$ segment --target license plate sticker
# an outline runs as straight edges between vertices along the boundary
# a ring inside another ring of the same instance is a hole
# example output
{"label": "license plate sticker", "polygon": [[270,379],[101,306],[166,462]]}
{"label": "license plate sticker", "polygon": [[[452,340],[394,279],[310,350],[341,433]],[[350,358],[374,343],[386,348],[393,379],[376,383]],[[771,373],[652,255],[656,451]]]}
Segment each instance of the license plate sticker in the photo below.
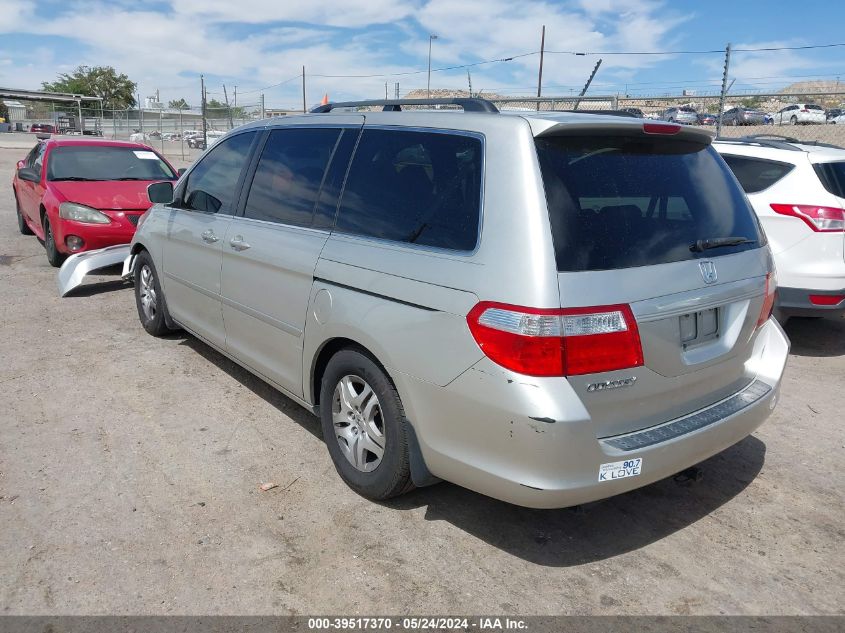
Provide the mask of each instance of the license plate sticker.
{"label": "license plate sticker", "polygon": [[599,482],[611,481],[640,475],[642,471],[643,460],[640,458],[633,458],[628,460],[602,464],[600,465],[598,477]]}

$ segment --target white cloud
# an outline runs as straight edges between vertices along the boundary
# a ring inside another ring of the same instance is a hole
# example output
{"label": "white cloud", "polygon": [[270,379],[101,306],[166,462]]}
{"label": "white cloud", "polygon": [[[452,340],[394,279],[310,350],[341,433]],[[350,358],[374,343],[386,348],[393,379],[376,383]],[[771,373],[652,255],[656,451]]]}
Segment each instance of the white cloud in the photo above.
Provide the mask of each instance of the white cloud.
{"label": "white cloud", "polygon": [[177,0],[172,3],[175,13],[192,18],[199,18],[217,22],[261,23],[278,22],[298,22],[345,27],[360,27],[372,24],[383,24],[403,19],[411,15],[422,2],[405,0],[349,0],[329,2],[325,1],[308,2],[300,0],[255,0],[246,7],[230,0]]}
{"label": "white cloud", "polygon": [[[263,0],[241,4],[227,0],[177,0],[169,12],[144,9],[145,4],[125,1],[69,0],[62,15],[46,13],[49,17],[33,22],[15,18],[17,31],[73,39],[78,49],[76,56],[63,51],[60,60],[65,66],[110,64],[139,83],[142,96],[160,88],[164,99],[184,97],[191,103],[198,102],[198,73],[214,78],[208,90],[221,93],[220,81],[239,85],[239,93],[257,102],[256,88],[276,84],[299,73],[303,63],[307,67],[309,102],[316,102],[327,91],[334,99],[383,96],[385,80],[390,95],[397,80],[404,91],[425,86],[426,74],[392,75],[426,68],[429,32],[440,36],[432,48],[432,67],[459,65],[539,50],[540,28],[546,26],[546,50],[660,50],[683,20],[661,4],[644,0],[594,0],[568,4],[551,1],[505,0],[349,0],[342,3]],[[533,54],[509,62],[471,67],[474,88],[535,91],[538,56]],[[545,57],[544,84],[582,86],[597,58],[551,53]],[[54,59],[33,61],[19,52],[6,55],[17,59],[19,66],[0,77],[4,83],[33,88],[60,72]],[[597,82],[662,62],[660,57],[606,56]],[[291,105],[302,101],[298,80],[268,91],[268,105]],[[432,87],[466,87],[466,70],[432,73]],[[26,0],[3,0],[14,4],[17,17],[33,9]],[[376,75],[372,77],[331,78],[314,75]]]}

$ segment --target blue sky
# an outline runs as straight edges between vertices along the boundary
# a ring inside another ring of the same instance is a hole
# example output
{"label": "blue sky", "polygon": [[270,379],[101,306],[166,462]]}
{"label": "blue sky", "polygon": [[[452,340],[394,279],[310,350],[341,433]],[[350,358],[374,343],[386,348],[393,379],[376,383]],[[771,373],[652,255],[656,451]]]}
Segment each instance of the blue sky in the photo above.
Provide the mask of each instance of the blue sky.
{"label": "blue sky", "polygon": [[[728,41],[740,49],[844,43],[845,4],[816,1],[806,12],[793,3],[716,0],[705,2],[642,0],[575,0],[542,2],[525,0],[307,0],[107,0],[0,0],[0,87],[33,88],[79,65],[112,65],[138,83],[143,97],[160,90],[163,100],[183,97],[194,106],[199,100],[199,73],[205,74],[210,95],[222,100],[222,85],[238,86],[239,104],[256,104],[263,90],[267,107],[301,106],[301,67],[305,64],[309,106],[328,93],[333,100],[383,97],[386,81],[391,95],[398,80],[401,93],[426,86],[429,34],[439,35],[432,48],[432,88],[467,88],[467,69],[435,69],[527,54],[509,61],[471,66],[472,89],[514,96],[536,93],[540,29],[546,24],[546,51],[645,52],[722,49]],[[718,53],[702,55],[603,55],[603,64],[589,93],[678,94],[683,88],[709,94],[718,90],[723,57]],[[730,74],[735,89],[777,89],[799,80],[845,78],[845,46],[828,49],[735,53]],[[544,68],[544,94],[568,95],[580,89],[599,56],[547,53]]]}

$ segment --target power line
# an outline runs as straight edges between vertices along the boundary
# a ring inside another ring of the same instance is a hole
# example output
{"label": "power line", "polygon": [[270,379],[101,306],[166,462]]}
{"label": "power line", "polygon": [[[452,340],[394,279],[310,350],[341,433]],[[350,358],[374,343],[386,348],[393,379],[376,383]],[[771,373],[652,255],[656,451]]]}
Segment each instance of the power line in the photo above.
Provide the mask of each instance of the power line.
{"label": "power line", "polygon": [[[713,49],[711,50],[688,50],[666,51],[606,51],[596,52],[574,51],[546,51],[546,53],[555,54],[564,54],[580,56],[585,56],[600,55],[604,56],[615,55],[627,55],[632,56],[639,55],[643,56],[656,55],[683,55],[724,53],[724,49]],[[801,50],[820,49],[838,47],[844,47],[845,43],[834,43],[832,44],[797,46],[746,48],[742,48],[732,49],[733,52],[764,52],[794,50]]]}
{"label": "power line", "polygon": [[[724,48],[707,50],[644,51],[602,51],[598,52],[582,51],[562,51],[546,50],[546,54],[584,56],[618,56],[622,55],[636,56],[681,55],[724,54]],[[386,73],[358,74],[326,74],[314,73],[308,75],[312,77],[338,79],[357,79],[409,76],[424,74],[429,70],[420,70]],[[436,68],[432,68],[430,72],[443,72],[464,69],[484,65],[508,62],[521,58],[538,55],[540,51],[532,51],[504,57],[469,63]],[[815,45],[747,48],[731,49],[735,52],[766,52],[796,50],[826,49],[838,47],[845,47],[845,42]],[[282,86],[301,77],[301,72],[289,78],[275,84],[256,89],[241,92],[241,94],[249,94],[263,91]],[[209,94],[221,94],[210,91]]]}
{"label": "power line", "polygon": [[292,77],[276,84],[271,85],[256,89],[246,91],[242,91],[241,94],[248,94],[262,91],[267,90],[281,86],[288,83],[301,77],[301,73],[300,73]]}
{"label": "power line", "polygon": [[[539,54],[539,51],[534,51],[501,58],[439,68],[432,68],[430,72],[440,72],[444,71],[462,69],[488,64],[513,61],[515,59]],[[312,77],[329,78],[367,78],[386,77],[405,76],[423,74],[428,73],[427,69],[422,70],[388,73],[344,75],[312,74],[308,75]]]}

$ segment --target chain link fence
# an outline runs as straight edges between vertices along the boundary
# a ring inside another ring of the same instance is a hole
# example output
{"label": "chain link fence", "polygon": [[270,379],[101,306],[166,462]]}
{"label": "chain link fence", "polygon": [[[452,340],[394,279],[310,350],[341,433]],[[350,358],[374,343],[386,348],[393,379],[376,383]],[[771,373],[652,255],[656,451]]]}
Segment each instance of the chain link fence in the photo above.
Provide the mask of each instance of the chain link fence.
{"label": "chain link fence", "polygon": [[[845,91],[791,94],[778,93],[727,95],[720,115],[721,100],[719,94],[697,94],[641,96],[610,95],[527,97],[504,97],[494,94],[475,95],[489,100],[502,111],[525,112],[626,110],[644,118],[669,121],[698,126],[726,138],[760,135],[772,135],[845,147]],[[111,139],[140,141],[152,145],[166,156],[191,162],[202,152],[203,115],[200,108],[134,108],[122,110],[108,110],[32,102],[27,105],[25,118],[14,122],[14,130],[27,131],[36,123],[51,125],[55,133],[95,135]],[[205,118],[209,144],[230,129],[275,113],[258,102],[228,107],[207,107]],[[449,91],[440,89],[431,91],[431,98],[469,97],[469,91]],[[416,89],[405,95],[410,98],[426,98],[426,91]]]}

